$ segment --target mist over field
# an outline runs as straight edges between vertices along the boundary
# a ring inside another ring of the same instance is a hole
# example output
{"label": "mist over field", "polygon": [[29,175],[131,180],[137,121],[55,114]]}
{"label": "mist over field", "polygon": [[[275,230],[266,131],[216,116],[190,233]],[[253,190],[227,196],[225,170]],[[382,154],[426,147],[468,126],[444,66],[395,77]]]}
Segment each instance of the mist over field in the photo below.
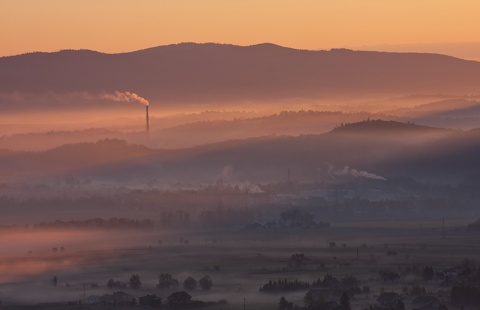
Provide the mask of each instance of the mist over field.
{"label": "mist over field", "polygon": [[51,53],[29,53],[0,59],[0,307],[47,309],[123,308],[192,309],[303,309],[307,310],[392,309],[477,309],[480,283],[479,245],[480,209],[480,63],[437,54],[369,52],[340,49],[325,51],[298,50],[267,43],[250,46],[184,43],[119,54],[108,54],[85,50],[68,50]]}

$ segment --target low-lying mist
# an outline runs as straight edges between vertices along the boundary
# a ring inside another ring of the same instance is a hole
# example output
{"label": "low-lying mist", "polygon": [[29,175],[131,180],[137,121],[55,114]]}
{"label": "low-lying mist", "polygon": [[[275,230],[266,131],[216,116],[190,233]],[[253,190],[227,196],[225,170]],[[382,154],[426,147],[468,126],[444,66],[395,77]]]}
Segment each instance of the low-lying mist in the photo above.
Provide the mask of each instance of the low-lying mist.
{"label": "low-lying mist", "polygon": [[93,230],[83,229],[67,230],[63,229],[51,230],[8,230],[2,229],[0,236],[0,241],[3,246],[0,250],[0,272],[2,276],[2,284],[38,275],[59,272],[70,269],[81,268],[85,265],[100,264],[105,261],[115,259],[121,251],[130,248],[147,248],[151,245],[155,245],[162,237],[161,232],[156,232],[128,230]]}

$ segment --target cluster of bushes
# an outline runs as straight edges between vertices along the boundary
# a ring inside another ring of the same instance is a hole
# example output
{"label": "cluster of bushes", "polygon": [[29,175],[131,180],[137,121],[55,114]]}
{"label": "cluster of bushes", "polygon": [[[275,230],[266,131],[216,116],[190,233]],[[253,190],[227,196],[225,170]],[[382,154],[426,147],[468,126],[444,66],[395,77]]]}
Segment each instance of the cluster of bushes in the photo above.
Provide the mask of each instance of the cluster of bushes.
{"label": "cluster of bushes", "polygon": [[[197,288],[198,284],[202,290],[210,290],[213,285],[212,279],[207,275],[203,277],[197,282],[196,278],[190,277],[184,280],[183,284],[184,290],[194,290]],[[172,276],[171,274],[167,273],[163,273],[159,275],[159,282],[156,287],[159,289],[177,289],[179,286],[179,281]]]}
{"label": "cluster of bushes", "polygon": [[467,229],[473,231],[480,231],[480,219],[477,219],[475,222],[468,224]]}
{"label": "cluster of bushes", "polygon": [[113,279],[108,280],[107,285],[108,289],[125,289],[128,287],[132,289],[139,289],[142,285],[140,278],[138,274],[133,274],[130,278],[128,284],[123,282],[117,281]]}
{"label": "cluster of bushes", "polygon": [[117,281],[113,280],[115,279],[110,279],[107,283],[107,287],[110,289],[125,289],[127,288],[127,284],[123,282]]}
{"label": "cluster of bushes", "polygon": [[161,273],[158,278],[159,281],[156,287],[158,288],[156,289],[177,289],[179,285],[179,281],[172,276],[171,274],[167,273]]}
{"label": "cluster of bushes", "polygon": [[371,289],[367,286],[363,286],[361,289],[358,285],[359,281],[355,277],[351,276],[347,276],[340,281],[336,278],[329,274],[325,274],[323,281],[319,278],[311,283],[297,280],[290,281],[286,279],[282,280],[274,281],[271,280],[260,288],[260,292],[271,293],[289,292],[307,290],[311,288],[318,288],[335,289],[342,288],[347,290],[354,294],[369,293]]}
{"label": "cluster of bushes", "polygon": [[[198,281],[193,277],[189,277],[183,281],[183,286],[185,290],[195,290],[199,286],[203,290],[209,290],[213,287],[213,282],[210,276],[206,275]],[[107,287],[111,289],[125,289],[128,287],[134,289],[139,289],[142,285],[140,278],[138,274],[133,274],[130,278],[128,284],[124,282],[118,281],[111,279],[107,282]],[[172,276],[171,274],[167,273],[163,273],[159,275],[159,281],[156,287],[157,289],[176,290],[179,286],[179,281]],[[56,277],[55,280],[56,283]]]}
{"label": "cluster of bushes", "polygon": [[340,281],[336,278],[331,275],[332,274],[327,274],[323,277],[325,278],[322,280],[320,278],[316,278],[318,279],[312,283],[312,287],[316,287],[333,288],[340,286]]}
{"label": "cluster of bushes", "polygon": [[260,288],[260,292],[269,293],[276,293],[285,292],[300,291],[309,289],[311,286],[309,282],[304,282],[296,280],[292,281],[288,281],[287,279],[282,280],[280,279],[277,281],[273,281],[271,280]]}
{"label": "cluster of bushes", "polygon": [[287,264],[287,268],[291,270],[302,270],[304,266],[305,266],[308,259],[305,257],[304,253],[296,253],[291,256],[290,260]]}

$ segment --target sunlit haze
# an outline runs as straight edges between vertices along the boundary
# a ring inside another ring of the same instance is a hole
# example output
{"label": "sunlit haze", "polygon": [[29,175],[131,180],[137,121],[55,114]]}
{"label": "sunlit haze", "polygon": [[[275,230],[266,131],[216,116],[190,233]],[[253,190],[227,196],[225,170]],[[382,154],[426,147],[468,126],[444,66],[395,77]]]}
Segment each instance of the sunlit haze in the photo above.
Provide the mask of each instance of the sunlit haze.
{"label": "sunlit haze", "polygon": [[[322,49],[386,45],[395,50],[395,45],[410,44],[408,51],[425,50],[424,44],[454,44],[461,43],[454,53],[460,57],[478,58],[478,48],[476,55],[471,55],[469,42],[480,42],[478,15],[480,2],[473,0],[416,0],[398,1],[370,0],[306,0],[302,1],[284,0],[239,1],[209,0],[152,1],[146,0],[65,1],[61,0],[2,0],[0,7],[0,36],[2,40],[0,55],[11,55],[35,51],[55,51],[65,49],[88,49],[111,53],[126,52],[161,45],[183,42],[210,42],[246,45],[268,42],[300,49]],[[437,45],[429,45],[428,52],[443,52]],[[406,50],[400,46],[398,50]]]}
{"label": "sunlit haze", "polygon": [[479,310],[480,295],[480,0],[0,0],[0,309],[17,310],[175,309],[188,310]]}

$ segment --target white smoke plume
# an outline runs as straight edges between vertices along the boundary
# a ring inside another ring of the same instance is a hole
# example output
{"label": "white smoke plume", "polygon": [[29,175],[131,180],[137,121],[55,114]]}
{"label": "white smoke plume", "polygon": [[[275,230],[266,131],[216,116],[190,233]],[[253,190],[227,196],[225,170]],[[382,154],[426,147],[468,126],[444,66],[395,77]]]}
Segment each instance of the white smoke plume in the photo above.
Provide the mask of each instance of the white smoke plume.
{"label": "white smoke plume", "polygon": [[354,169],[347,166],[344,167],[340,169],[338,169],[334,166],[330,165],[328,168],[328,173],[331,175],[337,176],[341,176],[350,175],[356,177],[372,179],[378,180],[387,181],[387,179],[383,177],[366,171]]}
{"label": "white smoke plume", "polygon": [[240,190],[245,191],[251,194],[256,193],[264,193],[264,192],[260,187],[259,185],[251,183],[252,182],[246,181],[245,182],[239,183],[237,185]]}
{"label": "white smoke plume", "polygon": [[123,102],[138,102],[143,104],[147,106],[149,105],[149,101],[135,93],[131,92],[125,92],[115,91],[113,94],[103,93],[99,96],[103,99],[116,101]]}
{"label": "white smoke plume", "polygon": [[219,176],[218,177],[223,180],[225,181],[231,179],[233,175],[234,171],[234,170],[233,166],[229,165],[227,165],[222,168],[222,169]]}

